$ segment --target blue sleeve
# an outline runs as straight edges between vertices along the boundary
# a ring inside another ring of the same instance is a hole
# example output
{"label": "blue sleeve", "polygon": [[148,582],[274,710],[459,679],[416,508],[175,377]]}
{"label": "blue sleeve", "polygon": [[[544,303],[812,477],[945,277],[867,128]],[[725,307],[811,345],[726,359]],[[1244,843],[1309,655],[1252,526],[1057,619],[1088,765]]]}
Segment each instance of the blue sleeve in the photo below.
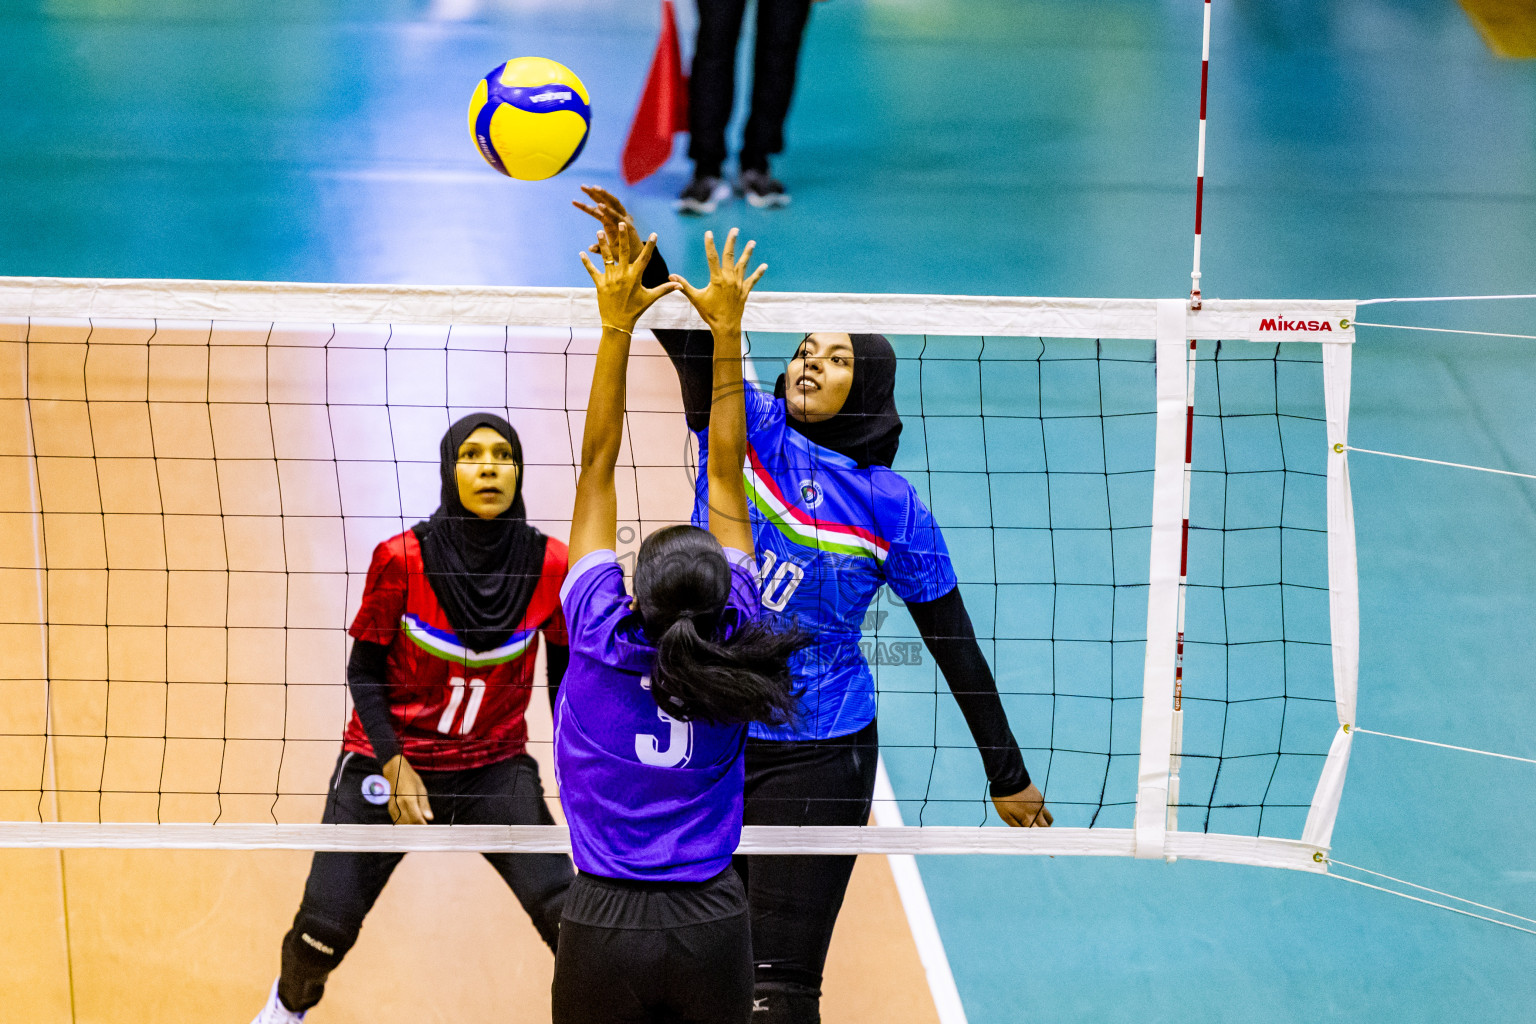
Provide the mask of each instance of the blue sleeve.
{"label": "blue sleeve", "polygon": [[746,422],[749,436],[771,427],[785,416],[784,403],[769,392],[765,392],[752,382],[744,382]]}
{"label": "blue sleeve", "polygon": [[561,589],[561,599],[571,651],[601,661],[611,645],[614,631],[618,623],[629,612],[629,596],[625,589],[623,572],[613,550],[597,550],[589,553],[572,566]]}
{"label": "blue sleeve", "polygon": [[902,499],[902,523],[892,538],[889,553],[884,564],[885,579],[892,591],[904,602],[928,602],[942,597],[955,588],[958,582],[943,535],[931,512],[904,478],[896,477],[904,487],[905,495]]}
{"label": "blue sleeve", "polygon": [[[744,381],[744,396],[745,416],[749,438],[755,434],[770,428],[778,421],[783,419],[786,414],[783,401],[764,391],[756,384],[750,381]],[[707,439],[708,431],[707,418],[701,422],[691,418],[689,425],[701,438]]]}

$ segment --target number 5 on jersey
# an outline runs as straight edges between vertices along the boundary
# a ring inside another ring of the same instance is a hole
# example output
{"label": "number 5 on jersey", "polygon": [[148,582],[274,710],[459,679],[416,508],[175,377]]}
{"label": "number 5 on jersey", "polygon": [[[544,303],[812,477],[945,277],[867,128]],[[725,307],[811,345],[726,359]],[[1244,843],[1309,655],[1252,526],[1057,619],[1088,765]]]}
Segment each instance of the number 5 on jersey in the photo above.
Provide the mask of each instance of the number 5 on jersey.
{"label": "number 5 on jersey", "polygon": [[[452,734],[455,717],[464,699],[466,680],[460,677],[455,677],[450,680],[450,697],[437,725],[437,730],[444,734]],[[484,697],[486,684],[484,679],[469,679],[466,685],[471,694],[458,731],[459,735],[466,736],[471,733]]]}

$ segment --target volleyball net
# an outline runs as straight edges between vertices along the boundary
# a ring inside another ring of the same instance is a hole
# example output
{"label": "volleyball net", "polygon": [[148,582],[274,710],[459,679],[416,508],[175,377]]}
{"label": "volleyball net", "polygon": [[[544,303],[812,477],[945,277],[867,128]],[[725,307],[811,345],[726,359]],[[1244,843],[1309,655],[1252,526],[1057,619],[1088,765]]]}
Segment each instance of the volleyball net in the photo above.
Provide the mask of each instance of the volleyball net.
{"label": "volleyball net", "polygon": [[[967,604],[1031,773],[1057,817],[1054,829],[1001,828],[966,724],[901,602],[884,589],[866,617],[863,649],[877,681],[881,746],[890,785],[877,795],[877,828],[747,828],[744,852],[1017,853],[1190,857],[1322,871],[1349,757],[1358,653],[1354,540],[1347,465],[1352,303],[1112,300],[756,293],[745,314],[752,373],[769,388],[805,331],[881,332],[898,353],[897,401],[905,426],[895,469],[911,481],[943,527]],[[591,291],[0,278],[0,846],[471,850],[568,848],[563,827],[317,825],[348,717],[347,632],[374,545],[431,514],[438,500],[438,440],[453,418],[482,408],[504,414],[522,435],[529,520],[554,537],[566,537],[599,320]],[[655,529],[689,518],[695,459],[671,363],[643,331],[636,336],[619,479],[621,562]],[[547,703],[535,692],[530,707],[531,749],[553,794]],[[702,328],[682,298],[668,296],[640,326]]]}

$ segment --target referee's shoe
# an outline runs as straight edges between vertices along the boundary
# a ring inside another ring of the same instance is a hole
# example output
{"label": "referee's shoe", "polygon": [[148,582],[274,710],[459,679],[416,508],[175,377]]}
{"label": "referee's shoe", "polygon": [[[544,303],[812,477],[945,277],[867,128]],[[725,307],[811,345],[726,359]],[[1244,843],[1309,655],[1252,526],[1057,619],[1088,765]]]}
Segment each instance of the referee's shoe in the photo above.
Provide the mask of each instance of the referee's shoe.
{"label": "referee's shoe", "polygon": [[791,199],[782,182],[777,179],[766,169],[750,169],[742,171],[738,179],[737,189],[752,206],[759,209],[768,209],[779,208],[789,205]]}
{"label": "referee's shoe", "polygon": [[706,215],[714,213],[720,203],[732,196],[732,188],[719,176],[697,174],[680,195],[674,206],[678,213],[693,215]]}

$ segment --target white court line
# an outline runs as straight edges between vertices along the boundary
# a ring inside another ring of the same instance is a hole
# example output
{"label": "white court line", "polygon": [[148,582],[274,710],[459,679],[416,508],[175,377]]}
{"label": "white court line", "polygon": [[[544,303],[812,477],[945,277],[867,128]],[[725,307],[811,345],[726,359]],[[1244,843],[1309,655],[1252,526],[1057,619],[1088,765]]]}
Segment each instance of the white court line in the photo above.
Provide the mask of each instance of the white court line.
{"label": "white court line", "polygon": [[1462,301],[1529,299],[1536,299],[1536,294],[1518,294],[1512,295],[1445,296],[1441,297],[1415,297],[1381,298],[1362,300],[1356,300],[1356,306],[1393,303],[1445,302]]}
{"label": "white court line", "polygon": [[1370,323],[1355,321],[1354,326],[1410,330],[1483,336],[1536,340],[1536,335],[1516,334],[1493,332],[1417,326]]}
{"label": "white court line", "polygon": [[1527,763],[1536,764],[1536,759],[1522,757],[1443,743],[1381,732],[1357,727],[1353,727],[1353,732],[1378,736],[1438,747]]}
{"label": "white court line", "polygon": [[1411,461],[1472,470],[1527,479],[1536,479],[1536,474],[1532,474],[1491,468],[1399,454],[1350,446],[1345,446],[1348,451],[1377,455]]}
{"label": "white court line", "polygon": [[[907,854],[889,854],[888,860],[941,1024],[967,1024],[967,1018],[914,856]],[[877,826],[901,827],[904,823],[882,756],[877,762],[873,809]]]}

